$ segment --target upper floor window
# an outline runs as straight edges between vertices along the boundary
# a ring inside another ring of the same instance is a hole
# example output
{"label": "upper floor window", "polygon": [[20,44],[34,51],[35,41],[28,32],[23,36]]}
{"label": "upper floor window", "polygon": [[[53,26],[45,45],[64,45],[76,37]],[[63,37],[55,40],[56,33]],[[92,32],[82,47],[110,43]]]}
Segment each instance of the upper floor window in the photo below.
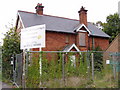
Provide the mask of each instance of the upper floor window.
{"label": "upper floor window", "polygon": [[79,45],[82,46],[86,46],[86,40],[85,33],[79,33]]}
{"label": "upper floor window", "polygon": [[69,44],[67,43],[69,43],[69,37],[70,36],[66,35],[66,39],[65,43]]}

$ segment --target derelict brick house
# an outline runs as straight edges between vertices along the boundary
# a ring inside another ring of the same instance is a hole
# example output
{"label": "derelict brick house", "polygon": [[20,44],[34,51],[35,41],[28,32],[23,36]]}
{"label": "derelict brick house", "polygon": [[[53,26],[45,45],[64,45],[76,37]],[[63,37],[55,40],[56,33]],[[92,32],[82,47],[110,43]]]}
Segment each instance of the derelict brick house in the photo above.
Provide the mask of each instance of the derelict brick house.
{"label": "derelict brick house", "polygon": [[[106,50],[109,44],[109,36],[101,30],[96,27],[96,26],[89,22],[87,22],[87,9],[86,11],[84,7],[81,7],[80,11],[78,11],[79,16],[79,20],[72,19],[55,16],[54,16],[43,14],[43,8],[45,7],[41,5],[43,4],[37,4],[36,8],[35,6],[36,12],[37,13],[33,13],[24,11],[18,11],[18,14],[16,26],[17,30],[16,28],[17,33],[18,31],[19,33],[22,28],[25,28],[37,25],[46,24],[46,47],[41,49],[44,51],[56,51],[60,50],[67,51],[73,50],[82,51],[94,48],[98,46],[100,46],[102,50]],[[38,49],[33,49],[36,50]]]}

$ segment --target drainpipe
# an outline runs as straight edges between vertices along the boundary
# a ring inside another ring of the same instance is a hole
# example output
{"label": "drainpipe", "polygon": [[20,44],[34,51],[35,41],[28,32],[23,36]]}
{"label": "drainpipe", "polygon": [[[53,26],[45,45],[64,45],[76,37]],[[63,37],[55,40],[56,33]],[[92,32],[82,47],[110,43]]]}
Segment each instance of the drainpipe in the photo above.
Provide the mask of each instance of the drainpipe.
{"label": "drainpipe", "polygon": [[94,37],[92,37],[92,50],[95,48],[94,43]]}

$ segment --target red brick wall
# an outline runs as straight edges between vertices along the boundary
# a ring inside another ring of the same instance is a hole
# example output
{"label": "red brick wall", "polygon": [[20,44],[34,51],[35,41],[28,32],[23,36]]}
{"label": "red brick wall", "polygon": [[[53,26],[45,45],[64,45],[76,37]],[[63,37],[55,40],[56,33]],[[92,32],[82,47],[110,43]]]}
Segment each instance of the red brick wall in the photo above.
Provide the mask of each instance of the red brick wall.
{"label": "red brick wall", "polygon": [[93,46],[92,41],[92,37],[89,37],[89,42],[88,46],[89,44],[89,49],[92,50]]}
{"label": "red brick wall", "polygon": [[109,44],[109,40],[110,39],[106,38],[95,37],[94,39],[95,47],[100,46],[102,50],[106,50],[108,48]]}
{"label": "red brick wall", "polygon": [[[91,50],[93,45],[92,44],[92,38],[90,37],[89,39],[87,31],[86,33],[86,46],[80,46],[79,43],[79,33],[77,34],[71,34],[65,33],[51,32],[46,32],[46,47],[41,49],[43,50],[41,51],[54,51],[63,50],[63,48],[67,45],[69,45],[75,43],[80,50],[81,51],[86,51],[90,46]],[[95,37],[94,38],[94,45],[95,47],[100,46],[102,50],[106,50],[108,48],[109,44],[109,40],[105,38]],[[39,51],[39,49],[37,48],[31,50],[35,51]],[[68,43],[66,43],[66,36],[68,36]]]}
{"label": "red brick wall", "polygon": [[[91,50],[93,45],[92,44],[92,38],[90,37],[89,39],[87,31],[86,33],[86,46],[81,47],[80,45],[79,47],[79,34],[71,34],[65,33],[51,32],[46,32],[46,47],[41,49],[44,51],[54,51],[63,50],[63,48],[67,45],[75,43],[80,50],[83,51],[87,50],[90,44],[90,46]],[[100,46],[102,50],[106,50],[109,44],[109,40],[107,38],[99,37],[94,37],[94,45],[95,47]],[[69,39],[68,40],[69,43],[66,43],[66,37],[67,35]]]}
{"label": "red brick wall", "polygon": [[[46,32],[46,47],[41,50],[46,51],[55,51],[62,50],[67,44],[71,44],[75,43],[75,34],[59,33],[57,32]],[[68,41],[69,39],[69,43],[66,43],[66,37],[68,34],[68,39],[69,37]]]}

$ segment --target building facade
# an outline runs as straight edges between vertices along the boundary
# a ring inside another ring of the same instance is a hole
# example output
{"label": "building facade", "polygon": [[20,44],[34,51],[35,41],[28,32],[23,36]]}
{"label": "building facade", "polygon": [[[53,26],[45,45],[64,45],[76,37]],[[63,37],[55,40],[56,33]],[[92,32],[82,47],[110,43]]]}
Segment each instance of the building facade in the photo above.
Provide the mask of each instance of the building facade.
{"label": "building facade", "polygon": [[[109,44],[109,38],[110,36],[108,35],[91,23],[87,21],[87,10],[83,7],[81,7],[80,11],[78,11],[79,16],[79,20],[71,19],[62,17],[47,15],[43,13],[44,5],[43,7],[41,3],[40,5],[39,2],[35,8],[36,9],[36,13],[29,12],[23,11],[18,11],[17,18],[16,26],[16,30],[19,34],[21,30],[21,29],[37,25],[45,24],[46,26],[46,47],[41,49],[43,50],[41,51],[62,51],[67,50],[64,48],[68,48],[69,51],[71,47],[76,48],[77,51],[78,49],[81,51],[91,50],[99,46],[102,50],[106,50]],[[36,48],[32,50],[40,50]]]}

